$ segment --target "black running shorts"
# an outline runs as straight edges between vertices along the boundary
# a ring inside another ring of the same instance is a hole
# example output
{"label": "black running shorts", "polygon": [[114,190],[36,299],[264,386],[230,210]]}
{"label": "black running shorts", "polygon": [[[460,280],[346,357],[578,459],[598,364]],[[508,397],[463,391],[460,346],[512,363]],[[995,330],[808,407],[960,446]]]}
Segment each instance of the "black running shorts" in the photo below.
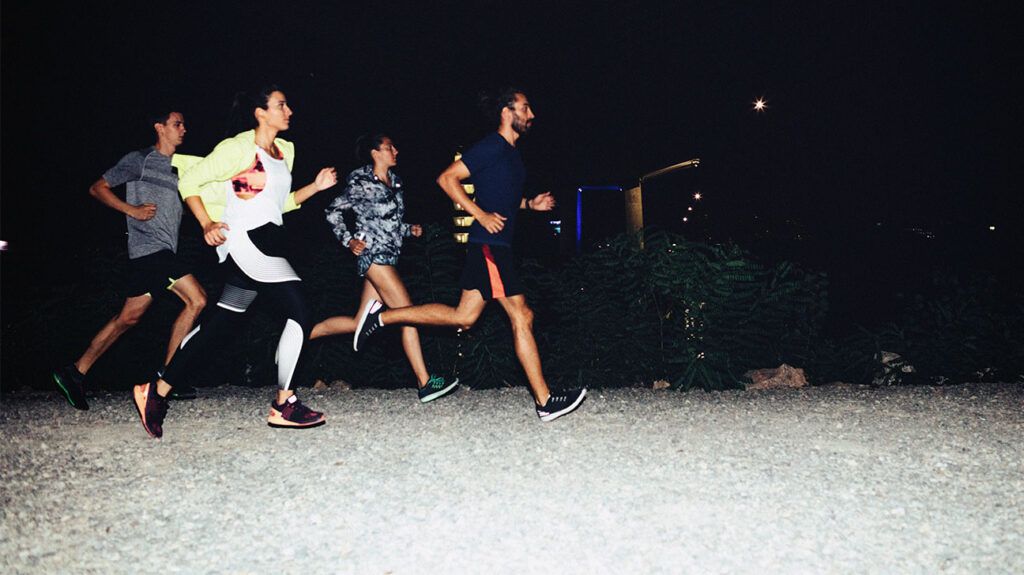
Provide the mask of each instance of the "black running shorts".
{"label": "black running shorts", "polygon": [[522,294],[523,290],[515,267],[511,248],[507,246],[469,243],[466,261],[460,283],[461,290],[479,290],[485,301]]}
{"label": "black running shorts", "polygon": [[162,250],[152,254],[129,260],[128,268],[127,297],[136,297],[148,294],[154,297],[163,291],[171,289],[175,281],[191,273],[176,254],[168,250]]}

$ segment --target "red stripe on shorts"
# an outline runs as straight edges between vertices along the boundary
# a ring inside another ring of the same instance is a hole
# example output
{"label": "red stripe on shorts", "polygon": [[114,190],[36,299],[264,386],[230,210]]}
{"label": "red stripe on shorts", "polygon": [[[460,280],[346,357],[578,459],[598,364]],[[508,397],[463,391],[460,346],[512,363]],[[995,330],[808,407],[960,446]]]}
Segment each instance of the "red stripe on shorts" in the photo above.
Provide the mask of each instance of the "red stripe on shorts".
{"label": "red stripe on shorts", "polygon": [[484,244],[482,248],[488,270],[491,286],[491,298],[501,298],[505,297],[505,292],[500,273],[488,245]]}

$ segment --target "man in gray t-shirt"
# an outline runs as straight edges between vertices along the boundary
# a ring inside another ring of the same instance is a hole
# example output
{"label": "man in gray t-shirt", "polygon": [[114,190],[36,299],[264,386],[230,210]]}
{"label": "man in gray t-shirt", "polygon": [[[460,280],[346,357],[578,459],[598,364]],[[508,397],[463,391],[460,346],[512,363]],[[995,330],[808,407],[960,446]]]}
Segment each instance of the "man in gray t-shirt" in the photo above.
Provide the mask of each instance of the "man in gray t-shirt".
{"label": "man in gray t-shirt", "polygon": [[152,147],[129,153],[105,173],[99,182],[100,188],[92,194],[115,209],[119,208],[104,200],[102,192],[125,183],[127,205],[136,209],[126,211],[129,259],[136,259],[163,250],[176,252],[182,212],[182,202],[177,190],[177,174],[171,158]]}
{"label": "man in gray t-shirt", "polygon": [[[169,361],[205,306],[206,295],[202,287],[176,254],[183,205],[178,194],[178,168],[185,170],[200,159],[191,156],[175,155],[176,148],[182,143],[186,131],[182,113],[162,113],[152,119],[157,138],[155,146],[127,154],[90,187],[90,194],[102,203],[126,215],[128,238],[129,263],[125,302],[120,312],[105,325],[93,339],[84,354],[74,363],[54,371],[52,376],[59,389],[73,407],[85,410],[88,406],[85,396],[84,376],[99,358],[123,333],[136,324],[151,304],[156,294],[171,291],[186,304],[173,325],[165,363]],[[121,200],[110,188],[126,184],[126,201]],[[179,397],[186,395],[179,391]]]}

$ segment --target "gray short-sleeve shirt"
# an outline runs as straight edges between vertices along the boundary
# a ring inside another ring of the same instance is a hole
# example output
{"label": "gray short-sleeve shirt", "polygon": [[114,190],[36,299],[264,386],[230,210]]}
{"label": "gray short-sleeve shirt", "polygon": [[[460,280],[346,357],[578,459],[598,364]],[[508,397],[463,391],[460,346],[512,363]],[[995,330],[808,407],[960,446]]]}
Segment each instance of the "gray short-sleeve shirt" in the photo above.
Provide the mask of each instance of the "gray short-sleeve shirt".
{"label": "gray short-sleeve shirt", "polygon": [[129,204],[136,205],[151,203],[156,205],[156,215],[149,220],[142,221],[126,216],[127,225],[129,258],[134,259],[163,250],[169,250],[176,253],[181,219],[183,211],[178,191],[178,176],[171,164],[171,157],[159,153],[153,146],[126,155],[102,176],[111,187],[127,184],[126,200]]}

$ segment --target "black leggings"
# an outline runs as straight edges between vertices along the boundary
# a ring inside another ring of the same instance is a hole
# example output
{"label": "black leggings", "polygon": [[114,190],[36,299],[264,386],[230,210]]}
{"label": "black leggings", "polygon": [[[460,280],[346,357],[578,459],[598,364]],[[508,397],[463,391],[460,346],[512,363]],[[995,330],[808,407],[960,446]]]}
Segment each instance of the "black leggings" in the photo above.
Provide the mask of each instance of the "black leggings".
{"label": "black leggings", "polygon": [[258,282],[247,276],[230,257],[224,263],[226,274],[225,286],[217,305],[211,309],[206,317],[186,336],[163,374],[163,379],[172,386],[195,372],[199,367],[202,354],[211,352],[223,338],[238,330],[241,318],[258,295],[263,295],[272,305],[277,315],[285,318],[285,325],[279,343],[275,360],[278,366],[278,383],[281,390],[288,390],[304,345],[308,339],[312,328],[310,313],[302,293],[300,280],[277,283]]}

